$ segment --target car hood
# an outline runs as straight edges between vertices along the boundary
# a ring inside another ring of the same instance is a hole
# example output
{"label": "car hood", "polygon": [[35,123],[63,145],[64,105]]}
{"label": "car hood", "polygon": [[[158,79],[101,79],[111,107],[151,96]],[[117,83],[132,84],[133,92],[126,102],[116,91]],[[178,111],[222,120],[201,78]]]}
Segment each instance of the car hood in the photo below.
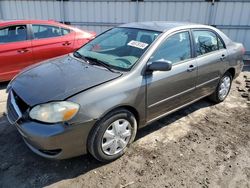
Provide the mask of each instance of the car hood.
{"label": "car hood", "polygon": [[38,104],[45,103],[51,101],[63,100],[75,94],[114,79],[122,75],[121,73],[112,72],[103,68],[87,64],[70,56],[66,56],[51,60],[33,67],[32,69],[28,69],[17,76],[11,83],[11,87],[18,96],[31,107]]}

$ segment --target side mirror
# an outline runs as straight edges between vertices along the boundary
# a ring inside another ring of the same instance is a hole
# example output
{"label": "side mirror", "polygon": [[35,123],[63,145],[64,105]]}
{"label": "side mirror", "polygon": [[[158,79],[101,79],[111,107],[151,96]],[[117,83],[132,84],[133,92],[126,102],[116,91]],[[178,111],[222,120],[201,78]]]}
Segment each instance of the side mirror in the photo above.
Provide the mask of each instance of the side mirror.
{"label": "side mirror", "polygon": [[149,64],[148,63],[147,70],[150,71],[168,71],[172,69],[172,63],[171,61],[161,60],[160,61],[156,61]]}

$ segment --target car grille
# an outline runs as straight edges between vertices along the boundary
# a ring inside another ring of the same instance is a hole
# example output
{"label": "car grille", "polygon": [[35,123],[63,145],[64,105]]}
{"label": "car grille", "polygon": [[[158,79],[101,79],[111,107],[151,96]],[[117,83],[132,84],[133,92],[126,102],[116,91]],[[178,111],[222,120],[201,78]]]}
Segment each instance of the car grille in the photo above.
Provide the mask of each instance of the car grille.
{"label": "car grille", "polygon": [[11,124],[15,124],[16,122],[22,118],[22,115],[25,110],[27,110],[27,106],[28,107],[14,92],[15,91],[10,91],[10,92],[8,96],[7,103],[7,115],[8,119]]}

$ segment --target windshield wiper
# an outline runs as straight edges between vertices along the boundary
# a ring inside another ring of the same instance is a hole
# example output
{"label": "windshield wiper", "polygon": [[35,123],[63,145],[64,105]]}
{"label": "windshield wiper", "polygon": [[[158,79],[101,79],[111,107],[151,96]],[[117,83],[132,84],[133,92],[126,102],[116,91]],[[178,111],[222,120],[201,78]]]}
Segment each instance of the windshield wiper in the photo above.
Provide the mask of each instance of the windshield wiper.
{"label": "windshield wiper", "polygon": [[83,60],[88,63],[90,62],[81,54],[77,51],[76,50],[73,54],[74,57],[79,58]]}
{"label": "windshield wiper", "polygon": [[[115,72],[117,71],[112,70],[109,65],[103,62],[102,61],[95,58],[90,57],[86,56],[86,57],[81,54],[77,51],[76,51],[73,53],[74,57],[79,58],[83,60],[89,64],[101,65],[102,66],[109,70],[109,71],[117,73]],[[90,63],[89,60],[92,62],[94,63]]]}
{"label": "windshield wiper", "polygon": [[110,71],[116,73],[118,73],[110,68],[110,67],[111,66],[98,59],[86,56],[84,58],[93,62],[93,63],[91,64],[100,65],[104,67]]}

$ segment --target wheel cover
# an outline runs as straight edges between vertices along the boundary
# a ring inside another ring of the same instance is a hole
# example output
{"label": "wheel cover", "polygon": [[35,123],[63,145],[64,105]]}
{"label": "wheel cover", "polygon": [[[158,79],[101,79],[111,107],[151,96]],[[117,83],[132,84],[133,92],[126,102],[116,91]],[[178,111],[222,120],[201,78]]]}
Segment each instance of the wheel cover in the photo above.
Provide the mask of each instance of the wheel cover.
{"label": "wheel cover", "polygon": [[131,136],[132,127],[130,123],[130,122],[125,119],[118,119],[109,125],[107,129],[106,129],[102,138],[102,144],[101,146],[104,153],[108,155],[114,155],[122,151],[128,144],[130,140]]}
{"label": "wheel cover", "polygon": [[220,100],[224,100],[226,97],[230,89],[231,84],[231,80],[230,77],[226,76],[222,79],[222,80],[219,87],[219,95],[218,95]]}

